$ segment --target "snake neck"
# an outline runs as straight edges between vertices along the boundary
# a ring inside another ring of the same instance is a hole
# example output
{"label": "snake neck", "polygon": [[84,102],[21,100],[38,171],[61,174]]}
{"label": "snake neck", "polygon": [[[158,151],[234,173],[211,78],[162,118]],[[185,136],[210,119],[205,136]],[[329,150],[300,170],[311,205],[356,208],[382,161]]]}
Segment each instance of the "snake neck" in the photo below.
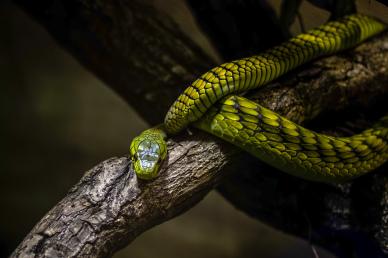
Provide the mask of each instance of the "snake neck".
{"label": "snake neck", "polygon": [[241,59],[226,63],[212,69],[193,82],[178,98],[172,106],[166,116],[164,130],[170,134],[174,134],[185,128],[188,124],[198,120],[206,113],[211,106],[223,97],[232,93],[238,93],[259,87],[275,79],[296,67],[320,56],[329,54],[352,47],[366,39],[384,30],[385,25],[379,21],[367,16],[358,14],[345,17],[340,20],[330,22],[324,25],[297,36],[280,45],[270,49],[259,55]]}
{"label": "snake neck", "polygon": [[163,123],[161,123],[151,128],[147,129],[148,133],[150,133],[152,135],[157,135],[162,139],[165,141],[167,138],[168,134],[168,130],[166,129],[166,125]]}

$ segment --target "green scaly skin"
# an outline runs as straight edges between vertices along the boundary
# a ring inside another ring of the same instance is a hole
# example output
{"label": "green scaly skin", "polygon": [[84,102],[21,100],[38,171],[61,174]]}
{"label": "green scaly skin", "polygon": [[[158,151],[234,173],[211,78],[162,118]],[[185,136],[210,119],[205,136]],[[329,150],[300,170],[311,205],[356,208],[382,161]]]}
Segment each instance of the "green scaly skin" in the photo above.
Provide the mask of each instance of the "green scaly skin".
{"label": "green scaly skin", "polygon": [[[133,158],[135,171],[140,178],[149,179],[155,178],[161,162],[164,158],[166,148],[165,135],[178,133],[192,123],[196,126],[236,145],[249,152],[263,161],[287,173],[310,180],[328,182],[340,182],[357,177],[370,171],[384,163],[388,158],[388,115],[372,128],[352,137],[335,137],[323,135],[304,128],[249,100],[230,94],[244,92],[261,86],[305,63],[323,55],[328,55],[354,46],[385,29],[384,24],[370,17],[358,14],[354,14],[325,24],[304,34],[299,35],[280,45],[270,49],[259,55],[241,59],[226,63],[212,69],[193,82],[178,98],[167,113],[164,124],[155,129],[146,130],[131,143],[131,154]],[[215,103],[223,98],[220,108],[212,107]],[[139,165],[141,163],[146,164],[147,169]]]}
{"label": "green scaly skin", "polygon": [[302,127],[272,111],[261,106],[253,101],[234,95],[226,98],[219,107],[215,107],[209,110],[202,119],[195,123],[196,126],[240,147],[260,159],[285,172],[308,180],[326,182],[342,182],[362,175],[376,168],[388,160],[388,116],[383,117],[374,127],[352,137],[336,137],[320,134]]}

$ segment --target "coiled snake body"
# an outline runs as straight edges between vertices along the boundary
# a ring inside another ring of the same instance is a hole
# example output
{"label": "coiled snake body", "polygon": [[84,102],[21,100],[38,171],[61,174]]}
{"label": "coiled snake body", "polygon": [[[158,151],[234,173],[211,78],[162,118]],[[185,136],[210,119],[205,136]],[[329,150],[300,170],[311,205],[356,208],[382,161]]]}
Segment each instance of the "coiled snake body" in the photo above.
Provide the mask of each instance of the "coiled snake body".
{"label": "coiled snake body", "polygon": [[[243,92],[262,86],[296,67],[320,56],[331,54],[352,47],[385,29],[385,24],[370,17],[358,13],[325,24],[306,33],[297,36],[280,45],[266,51],[262,54],[229,62],[216,67],[204,74],[186,88],[171,107],[167,114],[163,125],[147,130],[133,140],[130,149],[135,171],[141,179],[151,179],[157,176],[159,165],[166,155],[165,135],[178,133],[191,123],[197,127],[224,139],[238,146],[271,165],[287,173],[310,180],[328,182],[339,182],[357,177],[374,169],[388,160],[388,116],[383,117],[374,127],[352,137],[334,137],[317,133],[300,126],[246,98],[230,94]],[[212,106],[220,100],[218,108]]]}

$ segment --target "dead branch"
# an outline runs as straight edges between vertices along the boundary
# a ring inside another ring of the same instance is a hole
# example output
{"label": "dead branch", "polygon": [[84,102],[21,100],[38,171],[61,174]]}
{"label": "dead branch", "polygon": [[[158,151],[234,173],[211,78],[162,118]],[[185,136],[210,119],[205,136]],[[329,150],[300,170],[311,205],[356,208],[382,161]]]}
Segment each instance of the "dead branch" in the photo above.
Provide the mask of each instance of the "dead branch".
{"label": "dead branch", "polygon": [[[111,255],[149,228],[180,214],[194,205],[219,184],[222,193],[238,207],[260,219],[287,232],[310,239],[334,251],[348,241],[341,233],[343,228],[365,235],[377,254],[387,249],[388,180],[385,173],[374,173],[348,184],[334,186],[312,183],[285,175],[261,164],[236,148],[202,132],[193,129],[193,135],[182,134],[169,140],[169,159],[162,167],[160,176],[152,182],[138,181],[132,170],[127,157],[113,158],[102,162],[87,172],[81,180],[32,230],[14,252],[12,256],[44,256],[67,257],[84,256],[103,257]],[[25,1],[15,1],[43,25],[58,42],[72,53],[78,60],[115,90],[145,118],[152,123],[160,122],[166,110],[183,86],[209,67],[213,62],[180,31],[175,23],[141,1],[96,3],[82,0],[64,1]],[[270,85],[256,97],[263,104],[295,121],[302,122],[316,117],[321,110],[340,110],[352,104],[364,108],[380,100],[388,90],[388,32],[349,52],[326,58],[303,67],[277,82]],[[362,218],[372,212],[372,218]]]}

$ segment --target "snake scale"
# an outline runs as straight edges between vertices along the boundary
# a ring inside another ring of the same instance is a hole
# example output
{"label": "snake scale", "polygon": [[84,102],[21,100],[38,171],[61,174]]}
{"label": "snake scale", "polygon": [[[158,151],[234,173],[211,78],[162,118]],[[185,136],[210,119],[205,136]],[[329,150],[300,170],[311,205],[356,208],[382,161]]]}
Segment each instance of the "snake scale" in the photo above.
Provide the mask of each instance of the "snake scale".
{"label": "snake scale", "polygon": [[[134,169],[139,178],[150,179],[157,177],[160,164],[165,159],[167,150],[165,140],[168,135],[176,134],[191,124],[238,146],[267,163],[289,174],[313,181],[329,182],[342,182],[359,176],[371,171],[388,160],[388,115],[379,120],[373,127],[350,137],[335,137],[321,134],[302,127],[246,98],[234,94],[260,87],[299,66],[318,57],[331,54],[352,47],[384,30],[385,24],[367,15],[353,14],[336,21],[332,21],[293,38],[258,55],[222,64],[205,73],[187,87],[170,108],[162,125],[146,130],[132,141],[130,151]],[[220,105],[213,105],[218,101]]]}

